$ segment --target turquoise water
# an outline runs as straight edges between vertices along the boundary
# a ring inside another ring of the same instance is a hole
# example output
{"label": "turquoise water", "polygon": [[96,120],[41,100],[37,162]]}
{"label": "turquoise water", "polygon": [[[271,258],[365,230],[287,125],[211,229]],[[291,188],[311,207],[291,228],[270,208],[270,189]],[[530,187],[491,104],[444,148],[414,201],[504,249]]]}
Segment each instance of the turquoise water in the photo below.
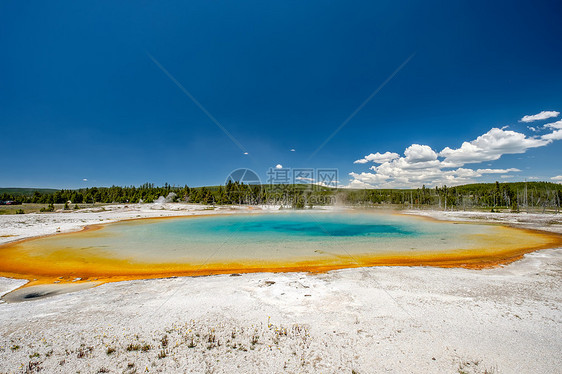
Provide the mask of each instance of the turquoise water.
{"label": "turquoise water", "polygon": [[428,221],[420,218],[386,214],[332,213],[302,213],[258,214],[193,217],[158,220],[142,220],[110,224],[97,231],[50,237],[29,245],[41,245],[40,252],[63,250],[86,256],[94,254],[108,258],[124,259],[135,262],[158,263],[170,262],[195,264],[207,261],[211,255],[217,261],[270,260],[278,261],[325,256],[348,256],[352,254],[371,254],[379,252],[444,251],[460,247],[466,248],[470,247],[467,235],[488,232],[489,227],[481,225],[461,225]]}
{"label": "turquoise water", "polygon": [[320,239],[328,237],[394,237],[418,235],[422,235],[424,232],[403,220],[391,220],[387,217],[380,216],[355,214],[351,215],[321,214],[294,214],[285,214],[230,216],[224,216],[208,218],[175,220],[156,224],[149,228],[154,234],[159,235],[179,237],[189,237],[200,240],[210,239],[214,240],[218,237],[236,234],[233,240],[249,240],[250,238],[265,239],[301,240],[307,237]]}

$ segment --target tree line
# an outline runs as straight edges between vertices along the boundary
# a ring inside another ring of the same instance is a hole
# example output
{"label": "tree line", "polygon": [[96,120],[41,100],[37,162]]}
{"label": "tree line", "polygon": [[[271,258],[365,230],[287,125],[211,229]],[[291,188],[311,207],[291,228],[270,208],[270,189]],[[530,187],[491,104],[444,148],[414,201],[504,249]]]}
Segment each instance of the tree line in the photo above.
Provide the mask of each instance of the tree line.
{"label": "tree line", "polygon": [[230,182],[223,186],[190,187],[186,185],[182,187],[169,185],[159,186],[149,183],[138,186],[120,187],[120,186],[84,188],[75,190],[63,189],[50,192],[33,191],[25,194],[12,191],[0,194],[0,200],[11,200],[23,203],[58,204],[129,203],[152,203],[163,199],[167,202],[183,202],[220,205],[229,204],[272,204],[296,208],[336,204],[368,206],[385,204],[400,205],[406,207],[435,207],[448,210],[472,209],[477,208],[520,210],[525,209],[559,209],[562,198],[562,185],[548,182],[480,183],[452,187],[440,186],[434,188],[400,189],[366,189],[362,190],[344,189],[335,189],[313,185],[247,185],[236,182]]}
{"label": "tree line", "polygon": [[356,190],[344,194],[344,200],[351,205],[378,204],[397,204],[412,207],[419,207],[428,206],[454,210],[481,208],[498,209],[508,209],[512,211],[519,211],[523,208],[541,209],[552,208],[559,209],[562,199],[562,185],[548,182],[517,182],[503,183],[495,182],[463,185],[454,187],[440,186],[431,189],[424,186],[420,188],[405,190],[390,189],[372,190]]}

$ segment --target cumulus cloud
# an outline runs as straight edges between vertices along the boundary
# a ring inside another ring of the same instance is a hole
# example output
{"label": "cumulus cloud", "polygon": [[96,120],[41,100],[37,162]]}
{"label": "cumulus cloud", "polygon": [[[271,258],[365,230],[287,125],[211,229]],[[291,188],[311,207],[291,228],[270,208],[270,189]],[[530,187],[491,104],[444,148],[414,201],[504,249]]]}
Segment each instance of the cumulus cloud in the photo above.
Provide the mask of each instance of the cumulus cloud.
{"label": "cumulus cloud", "polygon": [[562,181],[562,175],[557,175],[559,176],[552,177],[551,180],[556,181]]}
{"label": "cumulus cloud", "polygon": [[562,129],[562,120],[558,120],[558,121],[551,123],[545,124],[544,126],[545,128],[558,129]]}
{"label": "cumulus cloud", "polygon": [[[531,126],[527,126],[527,128],[533,132],[540,132],[544,130],[561,130],[562,128],[562,120],[558,120],[558,121],[550,123],[548,123],[542,126],[535,126],[537,127]],[[549,136],[545,137],[549,139]]]}
{"label": "cumulus cloud", "polygon": [[515,131],[494,128],[472,141],[463,143],[460,148],[453,149],[445,147],[438,155],[445,158],[444,163],[449,167],[460,166],[470,163],[477,163],[496,160],[505,154],[513,154],[524,153],[530,148],[540,147],[548,144],[552,140],[542,137],[528,137],[524,134]]}
{"label": "cumulus cloud", "polygon": [[363,164],[368,162],[381,163],[388,162],[400,157],[400,155],[396,153],[388,152],[388,151],[382,154],[378,152],[375,154],[372,153],[368,155],[361,159],[354,161],[355,164]]}
{"label": "cumulus cloud", "polygon": [[380,174],[378,174],[363,172],[359,174],[357,173],[351,172],[350,174],[354,179],[354,181],[357,181],[361,183],[370,184],[368,185],[373,184],[381,182],[385,182],[391,177]]}
{"label": "cumulus cloud", "polygon": [[562,140],[562,128],[561,130],[557,130],[552,132],[553,133],[546,134],[541,136],[541,139],[545,140],[545,141]]}
{"label": "cumulus cloud", "polygon": [[332,181],[331,181],[328,183],[322,181],[312,182],[312,184],[324,187],[333,188],[337,188],[340,181],[336,180]]}
{"label": "cumulus cloud", "polygon": [[404,153],[406,157],[405,159],[407,163],[412,163],[425,162],[432,161],[437,159],[437,153],[430,148],[430,147],[426,145],[413,144],[406,149]]}
{"label": "cumulus cloud", "polygon": [[443,170],[438,167],[423,169],[413,169],[407,170],[396,167],[389,166],[384,170],[389,174],[381,174],[378,172],[372,173],[368,172],[356,173],[350,173],[352,179],[348,187],[353,188],[395,188],[419,186],[423,184],[427,185],[442,184],[452,185],[472,182],[473,178],[483,175],[474,170],[463,168],[458,168],[454,170]]}
{"label": "cumulus cloud", "polygon": [[473,169],[465,167],[466,164],[482,163],[497,160],[506,154],[521,154],[530,149],[545,146],[558,139],[562,139],[562,120],[544,127],[557,129],[549,134],[529,136],[506,128],[494,128],[471,141],[466,141],[458,148],[445,147],[442,151],[437,152],[427,145],[413,144],[405,149],[402,156],[392,152],[378,153],[372,153],[354,162],[356,164],[365,164],[370,161],[378,165],[369,166],[369,172],[349,172],[351,178],[348,187],[353,188],[383,188],[418,187],[423,184],[430,186],[447,184],[454,185],[474,182],[479,178],[485,175],[496,174],[503,178],[509,178],[509,173],[522,171],[516,168],[508,168],[504,169],[490,168]]}
{"label": "cumulus cloud", "polygon": [[277,169],[281,169],[284,167],[280,164],[278,164],[274,167]]}
{"label": "cumulus cloud", "polygon": [[81,179],[84,181],[88,181],[88,179],[86,178]]}
{"label": "cumulus cloud", "polygon": [[482,174],[503,174],[511,172],[518,172],[522,170],[515,168],[510,168],[508,169],[479,169],[478,168],[477,173]]}
{"label": "cumulus cloud", "polygon": [[[347,186],[343,186],[344,188],[359,189],[366,189],[373,188],[374,186],[368,183],[362,181],[358,179],[352,179],[348,185]],[[351,176],[356,173],[350,173]]]}
{"label": "cumulus cloud", "polygon": [[525,123],[531,122],[548,119],[548,118],[552,118],[557,117],[560,113],[561,112],[553,111],[541,111],[540,113],[533,115],[526,115],[519,120],[522,122],[527,122]]}

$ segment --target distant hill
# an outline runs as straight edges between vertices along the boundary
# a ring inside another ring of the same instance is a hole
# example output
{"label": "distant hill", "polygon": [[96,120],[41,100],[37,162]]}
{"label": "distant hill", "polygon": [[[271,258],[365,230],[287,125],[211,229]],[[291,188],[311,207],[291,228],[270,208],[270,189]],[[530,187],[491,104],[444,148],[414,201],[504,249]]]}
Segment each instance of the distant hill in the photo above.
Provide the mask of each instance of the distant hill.
{"label": "distant hill", "polygon": [[4,193],[21,196],[32,196],[36,190],[42,194],[52,194],[59,190],[55,189],[41,188],[13,188],[9,187],[5,188],[0,187],[0,195]]}

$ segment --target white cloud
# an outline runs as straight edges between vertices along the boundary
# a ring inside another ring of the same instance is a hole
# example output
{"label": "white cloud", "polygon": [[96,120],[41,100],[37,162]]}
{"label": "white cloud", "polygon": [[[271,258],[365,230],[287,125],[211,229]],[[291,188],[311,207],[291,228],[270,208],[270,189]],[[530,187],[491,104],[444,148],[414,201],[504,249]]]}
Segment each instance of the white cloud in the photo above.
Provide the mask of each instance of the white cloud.
{"label": "white cloud", "polygon": [[[364,189],[375,188],[375,186],[361,181],[357,179],[353,179],[352,181],[351,179],[349,184],[345,186],[340,186],[343,188],[360,189]],[[351,172],[350,175],[352,174]]]}
{"label": "white cloud", "polygon": [[[505,128],[495,128],[471,141],[465,142],[458,148],[445,147],[441,152],[437,153],[428,145],[413,144],[405,149],[403,157],[393,152],[373,153],[353,163],[358,164],[365,164],[371,161],[378,165],[369,166],[370,172],[351,172],[348,188],[400,188],[419,187],[423,184],[427,186],[444,185],[456,185],[475,182],[481,177],[488,174],[499,174],[504,178],[509,178],[509,173],[522,171],[516,168],[507,168],[503,169],[491,168],[472,169],[463,166],[467,164],[488,162],[496,160],[505,154],[517,154],[524,153],[529,149],[545,146],[557,139],[562,139],[562,129],[540,136],[529,136],[516,131],[509,130]],[[557,128],[558,122],[556,123],[548,128]]]}
{"label": "white cloud", "polygon": [[537,132],[538,130],[538,128],[531,126],[527,126],[527,128],[533,132]]}
{"label": "white cloud", "polygon": [[547,134],[541,136],[541,139],[543,139],[547,141],[560,140],[562,140],[562,128],[561,130],[557,130],[551,133]]}
{"label": "white cloud", "polygon": [[368,162],[381,163],[388,162],[400,157],[400,155],[396,153],[388,152],[388,151],[382,154],[378,152],[375,154],[372,153],[366,156],[362,159],[357,160],[353,163],[359,164],[363,164]]}
{"label": "white cloud", "polygon": [[545,128],[558,129],[562,129],[562,120],[557,121],[552,123],[549,123],[544,125]]}
{"label": "white cloud", "polygon": [[87,181],[89,180],[87,178],[83,178],[85,179],[81,179],[86,182]]}
{"label": "white cloud", "polygon": [[503,174],[511,172],[518,172],[522,170],[515,168],[510,168],[508,169],[479,169],[478,168],[477,173],[482,174]]}
{"label": "white cloud", "polygon": [[556,181],[562,181],[562,175],[560,175],[550,178],[551,180]]}
{"label": "white cloud", "polygon": [[294,148],[289,150],[292,152],[295,152],[295,149]]}
{"label": "white cloud", "polygon": [[373,184],[381,182],[385,182],[389,177],[381,174],[376,174],[363,172],[359,174],[352,172],[350,174],[354,179],[355,180],[360,182],[369,184]]}
{"label": "white cloud", "polygon": [[541,139],[550,141],[557,140],[561,140],[562,138],[562,120],[560,120],[555,122],[549,123],[544,125],[543,128],[553,129],[554,131],[550,133],[542,135]]}
{"label": "white cloud", "polygon": [[510,130],[505,130],[497,128],[492,129],[471,142],[464,142],[459,149],[452,149],[446,146],[438,155],[445,158],[444,163],[450,167],[461,166],[468,163],[477,163],[499,159],[504,154],[513,154],[524,153],[527,149],[544,146],[551,142],[551,139],[532,137],[528,137],[524,134]]}
{"label": "white cloud", "polygon": [[332,188],[341,187],[345,188],[347,186],[338,186],[340,182],[336,180],[335,180],[328,183],[320,181],[316,182],[312,182],[312,184],[324,187]]}
{"label": "white cloud", "polygon": [[561,112],[553,111],[541,111],[540,113],[533,115],[526,115],[519,121],[529,123],[527,122],[532,122],[545,119],[557,117],[560,113]]}
{"label": "white cloud", "polygon": [[430,161],[437,160],[437,153],[430,148],[430,147],[426,145],[413,144],[406,149],[404,153],[406,162],[411,163],[426,162]]}
{"label": "white cloud", "polygon": [[397,163],[393,162],[387,163],[376,169],[374,173],[369,172],[355,173],[353,172],[349,174],[352,178],[349,187],[356,188],[404,188],[426,184],[426,185],[443,184],[451,185],[471,182],[472,178],[482,176],[476,171],[471,169],[459,168],[455,170],[441,170],[440,167],[431,167],[423,169],[406,169],[399,166],[403,162],[401,158]]}
{"label": "white cloud", "polygon": [[284,167],[280,164],[278,164],[274,167],[277,169],[281,169]]}

